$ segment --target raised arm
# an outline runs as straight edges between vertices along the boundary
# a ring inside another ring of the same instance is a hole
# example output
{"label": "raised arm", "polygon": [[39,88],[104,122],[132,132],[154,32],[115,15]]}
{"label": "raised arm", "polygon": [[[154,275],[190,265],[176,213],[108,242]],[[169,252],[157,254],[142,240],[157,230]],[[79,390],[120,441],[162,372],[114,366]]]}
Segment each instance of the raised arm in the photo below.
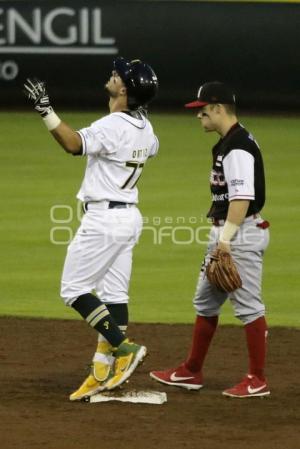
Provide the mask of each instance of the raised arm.
{"label": "raised arm", "polygon": [[32,101],[35,109],[41,116],[47,128],[51,133],[55,139],[67,153],[76,154],[80,154],[82,150],[82,143],[79,134],[68,125],[60,120],[60,119],[54,111],[50,103],[49,96],[47,92],[45,83],[35,78],[31,79],[28,79],[24,85],[24,92],[28,99]]}

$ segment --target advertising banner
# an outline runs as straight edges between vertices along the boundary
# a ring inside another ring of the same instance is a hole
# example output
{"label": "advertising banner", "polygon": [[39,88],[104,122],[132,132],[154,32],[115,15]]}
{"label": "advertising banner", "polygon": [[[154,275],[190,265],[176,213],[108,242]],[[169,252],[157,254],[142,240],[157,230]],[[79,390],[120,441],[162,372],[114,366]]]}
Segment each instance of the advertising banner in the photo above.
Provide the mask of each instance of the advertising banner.
{"label": "advertising banner", "polygon": [[166,107],[176,107],[193,98],[200,84],[209,80],[223,80],[236,88],[242,107],[300,106],[300,61],[298,55],[300,36],[300,4],[293,2],[274,3],[242,2],[165,1],[72,1],[0,1],[0,107],[5,108],[23,107],[25,102],[20,89],[27,76],[35,76],[46,81],[58,104],[68,107],[98,107],[105,99],[103,86],[111,71],[114,58],[120,55],[130,59],[144,59],[154,67],[160,82],[160,90],[156,105]]}

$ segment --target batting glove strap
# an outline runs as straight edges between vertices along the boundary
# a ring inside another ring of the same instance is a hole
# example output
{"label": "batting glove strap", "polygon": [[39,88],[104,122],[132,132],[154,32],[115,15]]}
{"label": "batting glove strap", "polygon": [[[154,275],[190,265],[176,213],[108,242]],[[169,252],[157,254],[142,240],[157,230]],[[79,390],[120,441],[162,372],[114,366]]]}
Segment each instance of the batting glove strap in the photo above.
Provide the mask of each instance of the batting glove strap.
{"label": "batting glove strap", "polygon": [[49,114],[53,112],[53,108],[50,106],[46,107],[44,106],[36,105],[35,108],[36,111],[40,113],[40,115],[44,118],[48,116]]}

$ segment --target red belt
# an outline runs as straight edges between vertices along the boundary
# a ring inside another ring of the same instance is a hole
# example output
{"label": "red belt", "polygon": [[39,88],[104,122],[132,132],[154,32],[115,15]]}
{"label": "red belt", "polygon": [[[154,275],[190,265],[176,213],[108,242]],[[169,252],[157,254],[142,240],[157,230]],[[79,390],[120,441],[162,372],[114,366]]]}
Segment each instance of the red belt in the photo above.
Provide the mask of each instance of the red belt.
{"label": "red belt", "polygon": [[258,223],[257,222],[256,226],[263,229],[268,229],[266,228],[270,227],[270,222],[266,220],[263,221]]}

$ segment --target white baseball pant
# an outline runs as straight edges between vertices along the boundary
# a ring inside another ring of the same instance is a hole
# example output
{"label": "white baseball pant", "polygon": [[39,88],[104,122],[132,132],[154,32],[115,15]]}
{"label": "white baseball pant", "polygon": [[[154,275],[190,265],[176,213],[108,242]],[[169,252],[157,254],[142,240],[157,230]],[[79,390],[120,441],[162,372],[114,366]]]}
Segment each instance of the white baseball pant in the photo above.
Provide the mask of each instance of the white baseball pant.
{"label": "white baseball pant", "polygon": [[61,288],[61,295],[66,305],[70,306],[80,295],[93,292],[97,295],[102,302],[107,304],[128,303],[128,291],[131,274],[132,262],[132,251],[139,238],[142,228],[142,217],[136,205],[129,205],[125,208],[119,208],[107,209],[107,201],[98,203],[90,203],[74,238],[68,248],[62,275]]}

